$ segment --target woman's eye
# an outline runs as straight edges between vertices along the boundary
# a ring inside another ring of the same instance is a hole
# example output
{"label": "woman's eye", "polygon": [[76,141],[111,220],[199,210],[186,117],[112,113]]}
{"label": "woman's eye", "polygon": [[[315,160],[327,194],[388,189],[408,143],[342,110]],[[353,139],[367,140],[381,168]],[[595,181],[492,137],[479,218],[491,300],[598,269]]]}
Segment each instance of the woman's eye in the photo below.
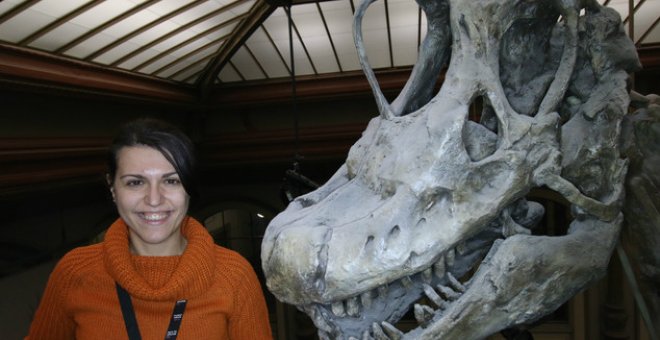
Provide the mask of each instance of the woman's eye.
{"label": "woman's eye", "polygon": [[179,179],[175,178],[169,178],[165,180],[165,183],[171,185],[177,185],[181,183]]}
{"label": "woman's eye", "polygon": [[142,181],[140,180],[130,180],[126,182],[126,184],[127,186],[132,187],[137,186],[142,184]]}

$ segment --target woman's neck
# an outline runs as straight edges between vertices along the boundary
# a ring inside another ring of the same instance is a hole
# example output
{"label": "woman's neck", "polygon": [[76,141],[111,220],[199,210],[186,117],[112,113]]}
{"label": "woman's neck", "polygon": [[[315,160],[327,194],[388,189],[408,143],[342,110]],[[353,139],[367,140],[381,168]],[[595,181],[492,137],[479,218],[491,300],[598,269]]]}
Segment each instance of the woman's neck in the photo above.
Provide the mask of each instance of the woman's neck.
{"label": "woman's neck", "polygon": [[143,256],[177,256],[182,255],[186,248],[187,244],[187,240],[182,236],[167,243],[155,244],[150,244],[143,242],[137,242],[133,240],[133,236],[129,234],[129,248],[132,254]]}

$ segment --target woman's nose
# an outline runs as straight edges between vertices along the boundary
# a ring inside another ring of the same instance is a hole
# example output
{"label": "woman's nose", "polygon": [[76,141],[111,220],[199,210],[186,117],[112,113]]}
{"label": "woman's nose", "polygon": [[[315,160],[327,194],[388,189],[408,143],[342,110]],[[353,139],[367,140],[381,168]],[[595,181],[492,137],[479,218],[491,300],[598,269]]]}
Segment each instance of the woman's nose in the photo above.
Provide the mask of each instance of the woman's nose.
{"label": "woman's nose", "polygon": [[150,205],[151,206],[156,206],[160,204],[162,200],[162,194],[159,185],[150,185],[145,196],[146,203]]}

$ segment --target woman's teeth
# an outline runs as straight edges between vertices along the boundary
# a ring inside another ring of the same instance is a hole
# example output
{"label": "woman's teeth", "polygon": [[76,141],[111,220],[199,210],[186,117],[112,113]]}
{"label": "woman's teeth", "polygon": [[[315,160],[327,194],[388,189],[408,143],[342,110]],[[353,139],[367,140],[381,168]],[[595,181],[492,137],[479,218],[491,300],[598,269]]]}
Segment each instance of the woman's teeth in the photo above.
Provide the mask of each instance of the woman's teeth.
{"label": "woman's teeth", "polygon": [[156,221],[161,220],[167,217],[167,214],[163,213],[152,213],[148,214],[144,213],[142,215],[144,219],[148,220],[149,221]]}

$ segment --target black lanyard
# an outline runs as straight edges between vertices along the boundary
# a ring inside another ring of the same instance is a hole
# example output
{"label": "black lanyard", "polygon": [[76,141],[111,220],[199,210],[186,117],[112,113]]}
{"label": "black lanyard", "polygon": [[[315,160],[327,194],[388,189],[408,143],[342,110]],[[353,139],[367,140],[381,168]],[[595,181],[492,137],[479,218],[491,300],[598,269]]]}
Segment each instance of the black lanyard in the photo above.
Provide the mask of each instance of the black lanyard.
{"label": "black lanyard", "polygon": [[[132,303],[130,296],[126,290],[117,283],[116,284],[117,292],[128,335],[130,340],[141,340],[141,336],[139,330]],[[175,304],[169,326],[164,339],[167,340],[173,340],[177,338],[178,332],[186,306],[187,300],[177,300]]]}

